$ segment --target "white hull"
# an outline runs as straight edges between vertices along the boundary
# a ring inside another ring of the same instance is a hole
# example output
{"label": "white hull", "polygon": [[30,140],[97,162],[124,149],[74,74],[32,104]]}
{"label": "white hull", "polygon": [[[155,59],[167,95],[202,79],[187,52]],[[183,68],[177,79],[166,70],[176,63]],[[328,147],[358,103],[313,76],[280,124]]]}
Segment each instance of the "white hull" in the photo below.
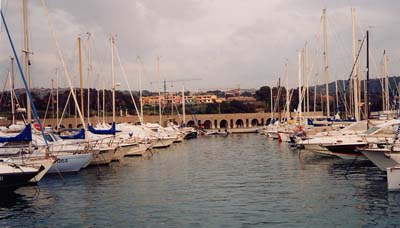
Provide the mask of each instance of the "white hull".
{"label": "white hull", "polygon": [[58,153],[57,157],[58,159],[50,169],[48,172],[49,174],[62,173],[74,173],[78,172],[90,162],[93,158],[93,154],[91,153],[76,154],[68,153]]}
{"label": "white hull", "polygon": [[278,134],[281,141],[284,142],[290,142],[290,135],[293,133],[279,132]]}
{"label": "white hull", "polygon": [[367,149],[361,151],[364,156],[365,156],[381,170],[386,172],[387,168],[389,168],[394,167],[400,165],[400,163],[399,163],[392,158],[397,157],[397,161],[400,156],[400,154],[386,154],[384,153],[389,151],[386,149]]}
{"label": "white hull", "polygon": [[115,148],[103,148],[101,149],[100,149],[99,153],[95,155],[93,159],[92,160],[89,165],[109,165],[112,160],[114,153]]}
{"label": "white hull", "polygon": [[140,143],[136,145],[130,149],[126,155],[127,156],[142,156],[151,145],[152,144],[144,144]]}
{"label": "white hull", "polygon": [[165,148],[170,146],[174,142],[175,138],[159,138],[155,140],[155,145],[154,143],[153,148]]}
{"label": "white hull", "polygon": [[129,152],[129,150],[135,146],[134,144],[124,144],[126,145],[122,145],[117,148],[114,153],[112,159],[112,161],[118,161],[122,160],[125,155]]}
{"label": "white hull", "polygon": [[46,158],[42,155],[32,155],[28,158],[24,158],[22,161],[21,157],[17,157],[9,158],[4,160],[5,162],[19,164],[19,165],[24,164],[28,166],[36,167],[38,168],[42,167],[44,168],[29,181],[31,183],[38,183],[44,176],[49,170],[55,162],[57,158],[53,157]]}
{"label": "white hull", "polygon": [[325,147],[321,146],[318,144],[303,144],[304,148],[304,150],[314,153],[321,156],[336,157],[336,154],[335,154],[331,152],[327,149]]}

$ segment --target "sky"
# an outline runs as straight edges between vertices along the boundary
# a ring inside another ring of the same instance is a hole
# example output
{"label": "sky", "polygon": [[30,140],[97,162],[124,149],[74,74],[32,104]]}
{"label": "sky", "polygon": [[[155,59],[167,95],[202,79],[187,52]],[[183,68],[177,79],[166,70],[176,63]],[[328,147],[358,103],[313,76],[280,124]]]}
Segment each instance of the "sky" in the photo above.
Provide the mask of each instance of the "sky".
{"label": "sky", "polygon": [[[209,89],[256,88],[266,85],[276,85],[279,77],[286,84],[284,63],[288,63],[289,88],[298,86],[297,54],[307,43],[311,75],[309,85],[324,83],[323,64],[323,43],[321,17],[323,8],[327,8],[327,17],[329,81],[348,78],[352,67],[352,56],[351,7],[356,8],[356,39],[363,39],[366,29],[370,30],[371,66],[371,76],[376,78],[381,70],[383,49],[387,51],[389,60],[389,75],[399,75],[400,33],[397,28],[400,19],[397,15],[400,8],[400,1],[388,0],[337,0],[333,1],[309,0],[151,0],[49,0],[45,1],[50,15],[46,16],[41,0],[28,0],[30,50],[34,53],[31,56],[32,87],[50,87],[52,78],[59,87],[67,87],[67,81],[48,22],[52,23],[65,60],[66,66],[74,86],[79,86],[79,77],[77,39],[79,35],[82,39],[82,47],[84,82],[85,86],[111,89],[111,52],[110,37],[115,36],[115,55],[120,56],[120,63],[115,57],[115,70],[116,82],[120,83],[119,89],[127,89],[128,85],[123,76],[122,67],[126,73],[128,83],[131,90],[138,90],[141,80],[142,88],[154,91],[158,89],[157,59],[159,58],[159,71],[161,80],[167,80],[167,91],[181,90],[182,86],[193,91]],[[18,52],[22,58],[23,42],[22,11],[22,1],[12,0],[2,0],[2,8]],[[2,88],[10,68],[11,49],[3,26],[0,33],[0,85]],[[90,53],[92,65],[89,78],[87,74],[88,53]],[[361,51],[361,63],[365,65],[365,52]],[[16,86],[22,85],[18,74]],[[91,33],[91,41],[89,46],[87,33]]]}

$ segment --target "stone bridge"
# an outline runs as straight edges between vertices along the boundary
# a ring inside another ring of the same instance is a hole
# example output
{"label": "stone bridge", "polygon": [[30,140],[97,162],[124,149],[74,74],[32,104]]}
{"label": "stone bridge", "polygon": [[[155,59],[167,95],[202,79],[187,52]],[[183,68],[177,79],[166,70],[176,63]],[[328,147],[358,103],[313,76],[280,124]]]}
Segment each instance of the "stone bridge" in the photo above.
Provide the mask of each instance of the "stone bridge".
{"label": "stone bridge", "polygon": [[[200,114],[192,115],[190,114],[186,115],[186,126],[193,126],[200,125],[207,129],[214,128],[245,128],[257,126],[261,126],[269,124],[271,120],[271,113],[237,113],[233,114]],[[182,124],[182,116],[174,115],[162,115],[162,124],[165,126],[168,121],[172,121],[178,124]],[[136,115],[134,116],[116,116],[116,122],[119,123],[124,122],[135,123],[139,123],[139,119]],[[79,118],[64,118],[62,122],[65,127],[78,127],[81,123]],[[146,122],[159,123],[159,115],[144,115],[144,121]],[[45,126],[56,126],[56,119],[47,119],[44,123]],[[323,116],[322,112],[311,112],[309,113],[303,113],[303,116]],[[98,117],[91,117],[89,121],[95,124],[98,122]],[[113,117],[109,116],[105,118],[108,123],[112,122],[112,118]],[[290,113],[292,117],[297,115],[294,113]],[[101,117],[99,121],[102,121]],[[87,122],[87,119],[84,120]]]}

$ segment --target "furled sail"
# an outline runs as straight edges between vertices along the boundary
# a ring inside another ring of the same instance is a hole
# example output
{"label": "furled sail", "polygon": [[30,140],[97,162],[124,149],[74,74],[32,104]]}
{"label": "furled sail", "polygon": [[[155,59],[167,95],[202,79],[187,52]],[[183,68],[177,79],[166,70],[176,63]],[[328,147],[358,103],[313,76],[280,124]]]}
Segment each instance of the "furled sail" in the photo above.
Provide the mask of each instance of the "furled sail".
{"label": "furled sail", "polygon": [[65,140],[76,139],[85,139],[85,130],[82,128],[77,134],[71,135],[66,135],[62,136],[60,135],[61,138]]}
{"label": "furled sail", "polygon": [[0,137],[0,143],[13,142],[27,142],[32,141],[32,137],[31,126],[32,125],[28,124],[25,127],[25,129],[17,135],[16,136],[8,137]]}
{"label": "furled sail", "polygon": [[116,130],[116,126],[114,122],[113,121],[111,128],[106,130],[98,130],[94,128],[89,124],[88,125],[88,129],[91,133],[101,135],[115,135],[117,131]]}

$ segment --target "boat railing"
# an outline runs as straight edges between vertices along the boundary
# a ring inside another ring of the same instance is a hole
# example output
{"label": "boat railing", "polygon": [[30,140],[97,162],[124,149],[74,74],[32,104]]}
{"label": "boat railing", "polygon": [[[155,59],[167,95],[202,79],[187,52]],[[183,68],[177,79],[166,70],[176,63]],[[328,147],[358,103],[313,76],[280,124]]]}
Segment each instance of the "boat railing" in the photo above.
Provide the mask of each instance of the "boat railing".
{"label": "boat railing", "polygon": [[112,146],[113,143],[115,138],[114,136],[110,136],[106,137],[103,137],[98,139],[92,140],[90,141],[90,145],[91,144],[93,148],[100,147],[104,147],[102,146],[108,147]]}

